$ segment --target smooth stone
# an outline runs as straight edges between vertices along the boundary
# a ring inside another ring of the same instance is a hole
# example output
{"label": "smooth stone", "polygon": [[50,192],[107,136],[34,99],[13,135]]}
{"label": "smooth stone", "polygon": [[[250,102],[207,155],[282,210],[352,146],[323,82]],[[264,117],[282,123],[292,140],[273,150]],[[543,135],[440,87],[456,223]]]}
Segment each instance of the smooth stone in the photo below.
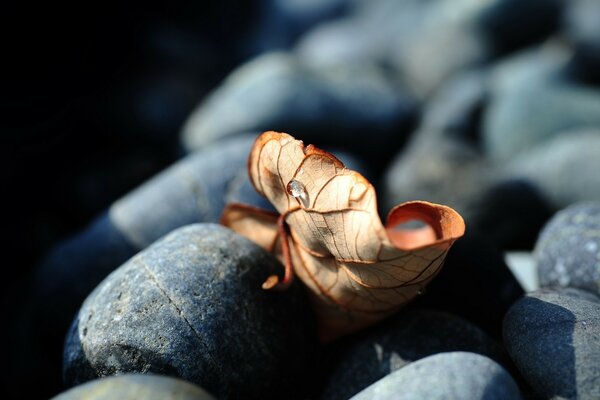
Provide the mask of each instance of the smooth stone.
{"label": "smooth stone", "polygon": [[509,269],[500,250],[494,242],[486,235],[477,231],[473,228],[469,228],[464,236],[453,245],[448,254],[442,268],[436,277],[426,287],[423,295],[417,298],[414,303],[417,306],[432,308],[454,314],[465,319],[481,328],[493,338],[500,340],[502,336],[502,318],[508,310],[524,293],[521,286]]}
{"label": "smooth stone", "polygon": [[467,352],[448,352],[434,355],[424,358],[408,365],[378,381],[352,398],[352,400],[367,400],[371,399],[384,400],[401,399],[414,400],[517,400],[522,398],[518,387],[511,375],[501,366],[494,361],[481,355]]}
{"label": "smooth stone", "polygon": [[492,82],[492,86],[489,104],[485,111],[483,121],[483,134],[485,151],[495,160],[507,160],[522,152],[546,141],[553,137],[570,130],[588,128],[592,128],[600,124],[600,89],[569,80],[561,69],[565,62],[562,55],[556,55],[555,65],[545,65],[543,60],[539,61],[532,57],[530,66],[525,63],[510,68],[506,67],[498,73],[503,75],[502,79]]}
{"label": "smooth stone", "polygon": [[554,290],[543,289],[528,294],[514,305],[505,316],[504,325],[504,343],[508,352],[524,377],[541,398],[594,399],[600,398],[600,300],[590,301],[588,293],[577,294],[578,289]]}
{"label": "smooth stone", "polygon": [[183,378],[206,389],[219,398],[254,398],[279,397],[286,391],[294,390],[300,397],[310,378],[310,364],[315,354],[316,333],[311,312],[303,291],[298,285],[279,293],[262,290],[261,285],[269,274],[282,272],[281,264],[255,244],[224,227],[212,224],[196,224],[177,229],[134,257],[106,278],[84,302],[66,338],[63,369],[65,382],[71,386],[99,377],[132,372],[156,373]]}
{"label": "smooth stone", "polygon": [[302,34],[312,28],[329,20],[343,16],[351,6],[352,0],[268,0],[261,3],[254,21],[254,26],[249,34],[250,38],[245,46],[248,53],[254,55],[270,51],[289,48]]}
{"label": "smooth stone", "polygon": [[491,54],[485,41],[475,21],[487,6],[486,2],[475,0],[441,0],[429,2],[423,2],[424,11],[418,23],[413,23],[416,29],[409,31],[402,37],[395,37],[390,53],[390,61],[412,90],[421,98],[427,98],[453,76],[461,72],[477,68],[490,60]]}
{"label": "smooth stone", "polygon": [[319,68],[328,68],[349,65],[368,65],[373,64],[382,66],[391,65],[390,61],[391,49],[396,45],[397,41],[418,30],[427,11],[425,3],[419,0],[407,0],[400,2],[393,0],[380,0],[365,2],[354,2],[346,17],[336,19],[317,26],[302,36],[295,47],[296,54],[309,65]]}
{"label": "smooth stone", "polygon": [[493,175],[493,171],[489,162],[476,146],[464,140],[457,139],[443,132],[435,130],[420,130],[415,132],[403,150],[399,152],[389,165],[383,178],[383,191],[382,202],[386,211],[401,203],[413,200],[423,200],[447,205],[455,209],[461,214],[468,210],[468,206],[488,183]]}
{"label": "smooth stone", "polygon": [[500,346],[478,327],[456,316],[438,311],[423,309],[407,308],[380,324],[359,334],[343,352],[321,396],[322,399],[347,399],[392,372],[404,367],[412,362],[437,353],[451,351],[468,351],[482,354],[501,361],[504,356]]}
{"label": "smooth stone", "polygon": [[600,170],[600,130],[596,128],[589,130],[582,130],[562,132],[557,137],[540,144],[510,161],[503,166],[504,170],[498,174],[508,179],[515,179],[524,180],[535,186],[552,210],[558,210],[578,202],[589,201],[600,201],[600,174],[596,173]]}
{"label": "smooth stone", "polygon": [[183,129],[181,136],[182,143],[187,150],[199,149],[220,138],[242,132],[272,130],[286,132],[308,143],[314,143],[319,147],[333,146],[371,156],[379,163],[385,162],[403,142],[417,110],[416,102],[402,87],[390,80],[382,68],[348,66],[328,70],[311,68],[303,64],[302,60],[289,53],[267,53],[248,62],[231,73],[224,82],[209,95],[190,116]]}
{"label": "smooth stone", "polygon": [[220,142],[204,151],[186,157],[113,204],[109,211],[104,213],[80,233],[57,245],[44,259],[35,274],[32,292],[38,309],[35,313],[39,320],[36,324],[42,338],[61,341],[78,308],[86,297],[103,278],[133,255],[173,229],[195,222],[217,222],[227,201],[245,202],[257,206],[270,207],[268,202],[257,194],[247,178],[247,158],[255,135],[245,135]]}
{"label": "smooth stone", "polygon": [[223,140],[204,150],[188,156],[113,204],[109,211],[111,219],[123,234],[141,250],[173,229],[195,222],[218,222],[225,204],[231,181],[243,179],[247,186],[245,203],[268,208],[268,203],[252,188],[247,175],[247,159],[256,136],[252,134]]}
{"label": "smooth stone", "polygon": [[501,55],[536,43],[555,32],[559,26],[565,0],[529,0],[525,1],[517,0],[496,0],[491,2],[488,8],[478,16],[477,24],[485,36],[489,45],[494,49],[495,54]]}
{"label": "smooth stone", "polygon": [[493,179],[469,204],[464,215],[469,227],[485,233],[501,250],[514,250],[518,249],[527,250],[532,249],[542,228],[554,212],[554,207],[547,199],[539,187],[527,179],[519,178],[504,178],[501,173],[497,173],[498,177]]}
{"label": "smooth stone", "polygon": [[596,83],[600,83],[600,4],[595,0],[571,0],[567,4],[564,20],[564,31],[567,37],[577,51],[576,56],[576,61],[580,67],[584,70],[584,76]]}
{"label": "smooth stone", "polygon": [[127,400],[136,400],[140,399],[149,400],[214,400],[215,398],[204,390],[188,382],[178,379],[158,375],[146,374],[128,374],[95,380],[73,388],[58,395],[52,398],[52,400],[112,400],[116,399]]}
{"label": "smooth stone", "polygon": [[600,202],[575,204],[557,213],[544,228],[535,247],[535,258],[537,265],[540,284],[544,287],[551,286],[573,287],[583,289],[591,292],[600,295]]}
{"label": "smooth stone", "polygon": [[477,147],[481,147],[480,138],[480,128],[482,111],[485,107],[488,95],[487,80],[487,74],[482,69],[461,74],[450,80],[437,91],[435,95],[430,98],[424,108],[421,124],[421,128],[434,131],[443,132],[454,138],[465,140]]}

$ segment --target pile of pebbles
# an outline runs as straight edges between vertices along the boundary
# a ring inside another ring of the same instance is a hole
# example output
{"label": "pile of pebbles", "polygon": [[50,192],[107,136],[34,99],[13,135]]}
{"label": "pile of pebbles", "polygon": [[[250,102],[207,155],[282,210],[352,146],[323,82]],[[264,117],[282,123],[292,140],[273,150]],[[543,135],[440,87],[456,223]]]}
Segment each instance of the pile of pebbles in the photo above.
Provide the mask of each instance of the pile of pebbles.
{"label": "pile of pebbles", "polygon": [[[22,358],[52,360],[41,373],[22,367],[43,385],[61,374],[64,391],[56,399],[170,398],[175,399],[341,399],[596,399],[600,398],[600,64],[600,3],[592,0],[369,0],[328,0],[308,2],[265,0],[254,35],[244,43],[251,55],[204,98],[183,124],[179,140],[187,156],[120,199],[85,229],[51,250],[35,271],[29,303],[24,306],[23,319],[30,328],[21,340],[33,343]],[[226,203],[239,202],[270,208],[248,183],[246,161],[255,136],[263,130],[281,131],[328,150],[370,179],[377,189],[381,213],[406,200],[424,200],[450,205],[465,217],[468,233],[453,246],[443,269],[421,297],[383,322],[328,344],[318,343],[312,311],[300,281],[284,292],[262,291],[260,285],[268,275],[282,272],[278,261],[258,246],[217,223]],[[505,263],[504,251],[532,252],[541,288],[526,293]]]}

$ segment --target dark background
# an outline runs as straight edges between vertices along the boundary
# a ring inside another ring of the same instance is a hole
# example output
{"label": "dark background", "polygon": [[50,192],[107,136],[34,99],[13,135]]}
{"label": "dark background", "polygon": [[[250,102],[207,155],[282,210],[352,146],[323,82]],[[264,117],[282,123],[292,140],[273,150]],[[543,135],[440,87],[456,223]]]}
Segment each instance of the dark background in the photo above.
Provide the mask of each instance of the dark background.
{"label": "dark background", "polygon": [[4,1],[0,15],[1,104],[0,111],[0,181],[3,213],[2,222],[3,287],[2,292],[3,342],[6,347],[3,377],[3,391],[14,394],[21,385],[40,385],[21,376],[15,381],[14,360],[27,352],[14,341],[14,332],[22,328],[14,325],[22,303],[26,301],[28,281],[35,266],[52,245],[85,227],[88,222],[118,198],[177,159],[182,153],[178,143],[178,132],[185,118],[206,92],[216,85],[233,67],[247,56],[238,38],[246,36],[256,13],[256,1],[226,1],[166,2],[87,2],[69,3]]}

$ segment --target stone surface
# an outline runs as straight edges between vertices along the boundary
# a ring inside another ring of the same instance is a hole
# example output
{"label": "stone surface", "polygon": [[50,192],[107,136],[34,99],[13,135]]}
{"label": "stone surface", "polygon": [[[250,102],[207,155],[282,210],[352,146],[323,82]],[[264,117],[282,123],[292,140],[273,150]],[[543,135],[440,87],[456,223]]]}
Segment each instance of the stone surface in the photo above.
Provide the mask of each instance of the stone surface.
{"label": "stone surface", "polygon": [[383,199],[384,209],[388,210],[400,203],[412,200],[423,200],[448,205],[462,214],[467,210],[470,203],[490,181],[492,172],[488,162],[480,151],[470,143],[452,137],[439,131],[418,130],[404,149],[393,159],[385,173],[383,180]]}
{"label": "stone surface", "polygon": [[577,50],[576,57],[576,61],[578,65],[582,70],[584,77],[590,79],[596,83],[600,83],[600,3],[594,0],[574,0],[568,2],[564,20],[565,30],[566,35]]}
{"label": "stone surface", "polygon": [[241,199],[239,195],[233,195],[238,200],[242,200],[246,203],[258,206],[266,206],[266,201],[254,191],[247,177],[247,159],[256,135],[243,135],[236,138],[229,138],[206,149],[185,158],[113,204],[109,212],[112,221],[126,237],[141,250],[163,235],[178,227],[195,222],[217,222],[221,215],[232,181],[242,181],[246,188],[237,190],[244,192],[247,198]]}
{"label": "stone surface", "polygon": [[[407,128],[413,121],[417,109],[414,99],[400,86],[387,77],[383,69],[372,66],[348,66],[328,70],[311,68],[303,64],[302,60],[289,53],[268,53],[246,63],[231,73],[228,77],[191,115],[184,126],[181,139],[186,150],[199,149],[222,137],[242,132],[272,130],[286,132],[308,143],[315,143],[318,147],[335,146],[348,146],[343,149],[378,156],[372,158],[379,162],[403,143]],[[356,134],[360,134],[360,140],[355,140]]]}
{"label": "stone surface", "polygon": [[513,400],[522,399],[517,385],[509,373],[501,366],[489,358],[477,354],[465,352],[449,352],[429,356],[404,367],[380,380],[352,398],[354,400],[367,400],[371,399],[384,400],[401,399],[414,400]]}
{"label": "stone surface", "polygon": [[596,129],[567,132],[561,132],[557,137],[540,144],[516,157],[503,166],[503,171],[499,172],[503,179],[522,180],[527,181],[537,189],[547,204],[555,211],[577,202],[588,201],[600,201],[600,175],[596,172],[600,170],[600,130]]}
{"label": "stone surface", "polygon": [[470,201],[463,216],[467,221],[469,227],[485,233],[501,250],[508,250],[522,249],[527,250],[532,249],[541,229],[554,212],[554,207],[547,198],[545,194],[535,183],[528,179],[511,176],[507,177],[500,173],[496,172],[497,176]]}
{"label": "stone surface", "polygon": [[258,398],[281,396],[283,390],[300,395],[307,385],[297,387],[310,373],[309,363],[314,354],[316,335],[311,312],[299,287],[278,293],[261,290],[261,284],[271,273],[282,273],[282,267],[276,260],[253,243],[223,227],[211,224],[197,224],[178,229],[137,255],[106,278],[85,301],[67,336],[64,355],[64,376],[66,384],[73,385],[98,377],[131,372],[148,372],[180,377],[207,389],[219,398]]}
{"label": "stone surface", "polygon": [[94,287],[112,271],[140,250],[177,227],[196,222],[217,222],[226,201],[241,201],[258,206],[268,207],[268,203],[252,188],[247,177],[247,158],[255,135],[244,135],[216,144],[205,151],[188,156],[115,203],[108,212],[102,215],[81,232],[55,247],[45,258],[36,272],[32,291],[38,310],[34,312],[39,320],[36,324],[41,337],[62,340],[69,324],[81,303]]}
{"label": "stone surface", "polygon": [[148,374],[129,374],[95,380],[71,389],[53,397],[53,400],[112,400],[116,399],[125,400],[137,400],[141,399],[148,400],[214,400],[215,398],[207,392],[200,388],[185,381],[163,376]]}
{"label": "stone surface", "polygon": [[437,276],[427,286],[424,294],[415,300],[415,305],[437,309],[457,315],[475,324],[483,329],[494,338],[500,339],[502,335],[502,318],[515,301],[523,295],[523,290],[518,282],[507,266],[502,255],[497,246],[490,238],[470,227],[464,236],[455,243],[448,253],[443,267]]}
{"label": "stone surface", "polygon": [[600,295],[600,202],[593,203],[589,202],[573,205],[556,214],[543,230],[536,245],[535,252],[535,258],[537,263],[539,279],[541,286],[559,286],[580,288]]}
{"label": "stone surface", "polygon": [[554,55],[545,55],[541,52],[501,65],[495,73],[502,76],[493,80],[489,105],[484,114],[484,141],[486,152],[495,159],[506,160],[521,152],[568,130],[593,127],[600,124],[600,92],[597,88],[569,80],[565,75],[564,68],[569,55],[560,53],[558,49]]}
{"label": "stone surface", "polygon": [[443,0],[430,2],[422,2],[423,12],[419,20],[411,24],[413,29],[407,31],[403,37],[394,37],[390,53],[390,61],[405,79],[412,89],[421,97],[426,98],[432,94],[445,82],[451,77],[459,72],[480,66],[490,58],[490,53],[475,22],[478,16],[486,7],[486,2],[469,0],[450,1]]}
{"label": "stone surface", "polygon": [[250,54],[258,54],[268,51],[285,49],[291,46],[302,33],[319,24],[336,17],[343,15],[350,7],[351,0],[270,0],[262,2],[249,39],[246,45]]}
{"label": "stone surface", "polygon": [[555,291],[543,289],[529,294],[514,305],[505,316],[504,325],[504,343],[509,354],[527,381],[542,398],[595,399],[600,398],[600,301],[596,298],[592,301],[589,294],[573,289]]}
{"label": "stone surface", "polygon": [[373,383],[394,371],[402,368],[412,362],[436,353],[451,351],[468,351],[483,354],[497,360],[502,359],[503,353],[499,345],[479,328],[460,318],[449,314],[431,310],[410,308],[402,310],[395,316],[381,324],[360,333],[343,353],[321,397],[325,399],[347,399]]}
{"label": "stone surface", "polygon": [[565,2],[561,0],[497,0],[489,2],[488,7],[478,16],[477,23],[483,33],[496,54],[503,54],[532,44],[552,34],[558,27]]}

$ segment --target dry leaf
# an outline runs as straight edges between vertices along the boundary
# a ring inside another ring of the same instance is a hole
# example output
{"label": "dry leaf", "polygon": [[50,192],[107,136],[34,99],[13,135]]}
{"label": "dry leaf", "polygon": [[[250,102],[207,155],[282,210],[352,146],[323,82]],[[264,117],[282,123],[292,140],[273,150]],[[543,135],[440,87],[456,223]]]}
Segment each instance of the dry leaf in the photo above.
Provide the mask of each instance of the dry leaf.
{"label": "dry leaf", "polygon": [[[278,214],[239,204],[228,205],[223,215],[222,223],[274,253],[286,265],[285,274],[281,282],[277,276],[270,276],[262,287],[266,289],[285,289],[295,273],[310,290],[322,340],[327,341],[376,322],[393,313],[421,292],[423,288],[439,271],[449,248],[455,240],[464,234],[464,221],[458,213],[449,207],[421,201],[408,202],[397,206],[391,211],[384,228],[378,215],[374,188],[362,175],[347,168],[334,156],[311,145],[305,147],[302,142],[285,133],[265,132],[256,140],[248,161],[250,178],[255,188],[275,206]],[[401,224],[413,220],[423,221],[427,226],[414,230],[397,229]]]}

